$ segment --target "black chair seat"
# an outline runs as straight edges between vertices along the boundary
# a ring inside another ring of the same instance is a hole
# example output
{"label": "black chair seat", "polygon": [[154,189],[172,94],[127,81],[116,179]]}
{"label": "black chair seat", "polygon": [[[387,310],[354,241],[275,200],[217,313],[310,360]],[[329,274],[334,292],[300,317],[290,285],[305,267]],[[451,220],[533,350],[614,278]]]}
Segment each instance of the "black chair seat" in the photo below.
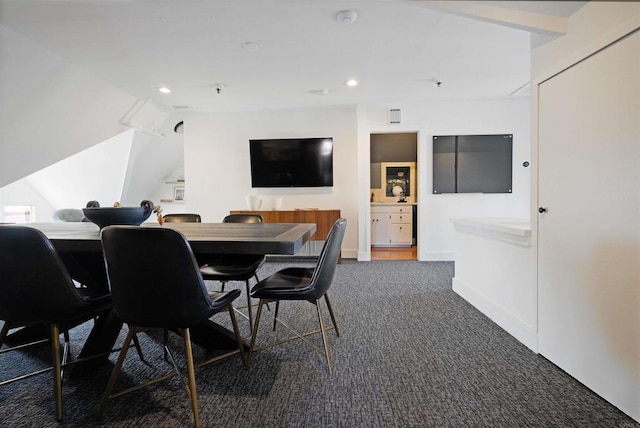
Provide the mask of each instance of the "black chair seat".
{"label": "black chair seat", "polygon": [[76,288],[77,293],[79,294],[81,299],[88,304],[104,305],[111,306],[111,299],[110,295],[97,295],[89,289],[85,288]]}
{"label": "black chair seat", "polygon": [[320,298],[315,295],[310,287],[314,268],[291,267],[281,270],[260,282],[253,287],[251,297],[261,299],[286,300],[306,300],[304,293],[305,288],[309,290],[309,294],[308,298],[313,299]]}
{"label": "black chair seat", "polygon": [[207,292],[212,302],[212,310],[216,313],[221,311],[225,307],[229,305],[236,299],[240,296],[241,292],[237,289],[226,292]]}
{"label": "black chair seat", "polygon": [[258,269],[265,263],[265,257],[260,255],[232,255],[228,256],[224,255],[215,257],[199,269],[206,280],[229,281],[234,280],[245,281],[253,277]]}

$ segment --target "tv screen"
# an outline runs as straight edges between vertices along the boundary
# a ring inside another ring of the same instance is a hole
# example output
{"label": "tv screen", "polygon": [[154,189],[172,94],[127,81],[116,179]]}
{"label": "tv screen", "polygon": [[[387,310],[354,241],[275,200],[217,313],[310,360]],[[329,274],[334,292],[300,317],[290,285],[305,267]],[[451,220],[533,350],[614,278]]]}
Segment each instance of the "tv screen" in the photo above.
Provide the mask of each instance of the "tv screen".
{"label": "tv screen", "polygon": [[250,155],[252,187],[318,187],[333,186],[333,138],[299,138],[297,139],[262,139],[250,140]]}

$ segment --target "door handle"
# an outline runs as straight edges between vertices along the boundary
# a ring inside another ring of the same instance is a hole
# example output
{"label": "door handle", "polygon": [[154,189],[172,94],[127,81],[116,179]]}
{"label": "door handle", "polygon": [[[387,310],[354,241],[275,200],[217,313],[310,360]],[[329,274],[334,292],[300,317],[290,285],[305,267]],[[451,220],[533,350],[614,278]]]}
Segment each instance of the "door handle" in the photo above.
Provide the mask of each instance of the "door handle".
{"label": "door handle", "polygon": [[547,212],[547,209],[544,207],[539,207],[538,210],[539,213],[543,213]]}

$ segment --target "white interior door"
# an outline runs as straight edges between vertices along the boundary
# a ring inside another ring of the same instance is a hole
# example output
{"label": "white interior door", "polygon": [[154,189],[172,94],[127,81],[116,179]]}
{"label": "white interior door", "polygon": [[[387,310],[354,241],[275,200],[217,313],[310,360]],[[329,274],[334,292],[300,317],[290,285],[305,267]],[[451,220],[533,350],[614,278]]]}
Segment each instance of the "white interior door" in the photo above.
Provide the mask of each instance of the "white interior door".
{"label": "white interior door", "polygon": [[539,85],[539,206],[547,210],[539,215],[538,234],[539,352],[563,369],[635,419],[640,418],[640,34],[635,33]]}

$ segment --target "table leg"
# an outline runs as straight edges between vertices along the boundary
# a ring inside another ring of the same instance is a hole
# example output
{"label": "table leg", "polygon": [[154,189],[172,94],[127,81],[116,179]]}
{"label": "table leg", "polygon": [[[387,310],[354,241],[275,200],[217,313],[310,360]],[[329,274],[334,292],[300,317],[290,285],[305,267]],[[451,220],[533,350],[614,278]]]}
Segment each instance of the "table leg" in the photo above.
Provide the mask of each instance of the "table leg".
{"label": "table leg", "polygon": [[123,324],[113,309],[106,309],[96,318],[94,326],[89,335],[79,355],[79,358],[84,358],[102,355],[87,361],[78,362],[72,366],[71,373],[74,376],[80,376],[91,371],[96,367],[103,364],[108,360],[109,352],[113,349]]}
{"label": "table leg", "polygon": [[[213,349],[232,350],[238,348],[235,335],[232,331],[218,324],[211,320],[207,320],[202,323],[190,329],[191,338],[194,343],[206,349]],[[248,344],[243,338],[243,343],[246,350],[248,350]]]}

